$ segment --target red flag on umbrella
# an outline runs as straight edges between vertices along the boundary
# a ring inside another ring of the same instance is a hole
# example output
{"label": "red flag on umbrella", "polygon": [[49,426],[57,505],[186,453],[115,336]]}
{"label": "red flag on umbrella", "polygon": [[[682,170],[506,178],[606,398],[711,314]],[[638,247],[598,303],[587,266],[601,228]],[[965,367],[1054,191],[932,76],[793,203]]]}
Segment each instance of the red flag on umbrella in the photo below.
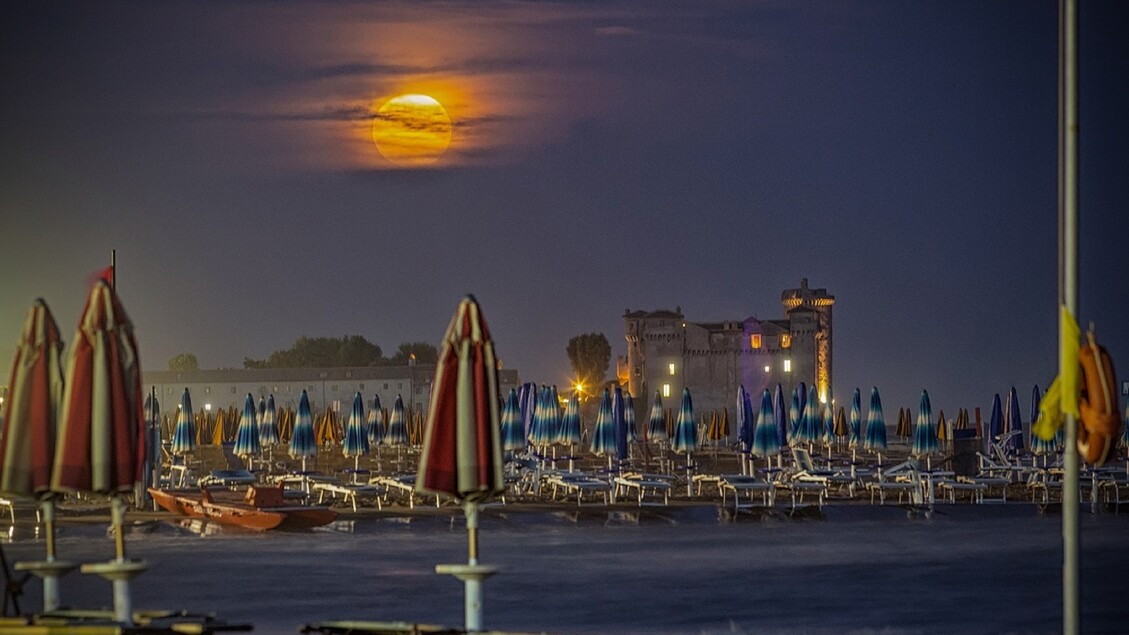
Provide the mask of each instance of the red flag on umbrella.
{"label": "red flag on umbrella", "polygon": [[487,499],[504,491],[499,433],[499,396],[496,358],[487,325],[473,296],[469,296],[460,303],[444,337],[433,384],[416,487],[422,490],[449,494],[461,500],[475,501]]}

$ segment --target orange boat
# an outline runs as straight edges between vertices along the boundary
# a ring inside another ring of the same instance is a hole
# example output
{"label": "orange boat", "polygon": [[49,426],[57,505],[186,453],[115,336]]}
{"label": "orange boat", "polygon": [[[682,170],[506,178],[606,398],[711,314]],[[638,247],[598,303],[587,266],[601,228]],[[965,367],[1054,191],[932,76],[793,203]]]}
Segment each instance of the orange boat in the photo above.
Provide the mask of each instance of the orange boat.
{"label": "orange boat", "polygon": [[166,490],[150,487],[148,491],[158,505],[164,509],[183,516],[208,520],[223,524],[259,531],[274,529],[303,529],[325,525],[336,519],[338,513],[326,506],[309,506],[288,504],[284,499],[282,487],[251,485],[242,496],[239,491],[223,489],[212,490],[207,488],[199,489]]}

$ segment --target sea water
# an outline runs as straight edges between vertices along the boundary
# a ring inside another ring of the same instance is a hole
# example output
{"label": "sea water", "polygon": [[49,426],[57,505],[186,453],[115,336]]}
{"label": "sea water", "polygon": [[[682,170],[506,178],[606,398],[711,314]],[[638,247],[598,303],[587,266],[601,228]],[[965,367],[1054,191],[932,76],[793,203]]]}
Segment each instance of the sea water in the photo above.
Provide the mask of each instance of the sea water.
{"label": "sea water", "polygon": [[[483,515],[479,562],[498,566],[501,572],[484,583],[483,623],[487,628],[556,633],[1053,633],[1061,630],[1061,518],[1030,505],[946,506],[929,513],[896,507],[841,506],[795,517],[779,514],[718,520],[716,513],[662,514],[544,512]],[[225,620],[252,622],[257,633],[294,633],[305,623],[344,619],[463,624],[463,588],[454,578],[434,574],[434,564],[466,562],[466,532],[461,520],[438,517],[377,518],[361,516],[312,531],[255,533],[202,527],[199,523],[156,521],[131,526],[126,541],[129,557],[146,560],[150,569],[131,583],[134,607],[212,612]],[[1087,633],[1129,633],[1129,514],[1082,514],[1082,628]],[[58,537],[59,558],[84,562],[110,559],[114,545],[100,525],[63,525]],[[75,572],[60,582],[63,604],[87,608],[111,606],[110,583]],[[17,534],[4,548],[9,561],[42,558],[43,540]],[[37,580],[26,583],[25,610],[40,606]]]}

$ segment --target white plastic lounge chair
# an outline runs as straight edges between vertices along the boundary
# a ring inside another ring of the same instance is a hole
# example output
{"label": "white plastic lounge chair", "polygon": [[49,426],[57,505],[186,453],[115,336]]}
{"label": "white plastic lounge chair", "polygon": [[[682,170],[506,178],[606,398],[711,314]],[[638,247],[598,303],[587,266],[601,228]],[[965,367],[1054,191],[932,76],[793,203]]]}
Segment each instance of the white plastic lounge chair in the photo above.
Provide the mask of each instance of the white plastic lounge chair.
{"label": "white plastic lounge chair", "polygon": [[749,501],[745,506],[751,506],[755,494],[761,494],[762,504],[766,506],[773,506],[775,502],[775,488],[772,482],[757,479],[751,476],[743,475],[720,475],[718,488],[721,494],[723,508],[726,504],[728,494],[732,493],[733,497],[734,511],[738,511],[742,507],[741,500],[741,494],[746,494]]}
{"label": "white plastic lounge chair", "polygon": [[377,485],[354,484],[317,483],[312,487],[319,493],[318,504],[322,504],[327,494],[334,500],[341,499],[352,506],[353,511],[357,512],[357,497],[374,499],[378,510],[382,509],[382,498],[385,494],[385,490]]}
{"label": "white plastic lounge chair", "polygon": [[614,479],[616,498],[622,493],[635,492],[639,507],[643,505],[644,499],[648,493],[652,496],[661,498],[664,505],[669,504],[669,495],[672,488],[672,482],[665,479],[646,478],[642,475],[632,475],[618,476]]}
{"label": "white plastic lounge chair", "polygon": [[919,480],[914,477],[912,465],[908,462],[903,462],[887,469],[876,475],[875,479],[866,483],[866,488],[871,496],[871,505],[877,496],[880,505],[884,505],[887,495],[897,494],[899,505],[907,497],[911,500],[921,495],[921,485]]}

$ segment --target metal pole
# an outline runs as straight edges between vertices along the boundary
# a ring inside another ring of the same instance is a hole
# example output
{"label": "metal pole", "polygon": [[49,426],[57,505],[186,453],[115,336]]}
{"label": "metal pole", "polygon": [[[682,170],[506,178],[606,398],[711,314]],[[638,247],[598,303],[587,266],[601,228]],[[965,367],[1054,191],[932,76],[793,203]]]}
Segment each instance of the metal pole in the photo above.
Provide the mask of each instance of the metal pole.
{"label": "metal pole", "polygon": [[[1060,85],[1059,122],[1060,270],[1061,302],[1070,315],[1077,316],[1077,145],[1078,137],[1077,86],[1077,0],[1060,0],[1060,57],[1059,80]],[[1063,495],[1062,512],[1063,554],[1063,635],[1076,635],[1080,628],[1079,591],[1079,457],[1077,451],[1077,423],[1073,415],[1067,414],[1065,420]],[[1060,377],[1069,365],[1078,365],[1078,359],[1065,359],[1060,347]],[[1060,315],[1060,340],[1067,328]]]}
{"label": "metal pole", "polygon": [[[465,630],[469,631],[482,631],[482,602],[481,579],[475,576],[469,576],[464,580],[465,590]],[[476,503],[466,502],[464,506],[464,510],[466,517],[468,536],[468,565],[474,566],[478,564],[478,507]]]}

